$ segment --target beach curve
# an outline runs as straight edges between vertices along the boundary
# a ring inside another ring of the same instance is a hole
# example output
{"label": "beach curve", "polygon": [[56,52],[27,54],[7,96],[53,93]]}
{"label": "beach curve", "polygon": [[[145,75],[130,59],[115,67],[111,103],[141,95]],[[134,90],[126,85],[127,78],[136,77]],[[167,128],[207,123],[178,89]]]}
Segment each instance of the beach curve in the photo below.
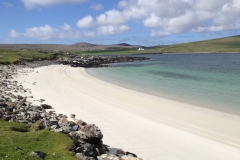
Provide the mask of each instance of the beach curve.
{"label": "beach curve", "polygon": [[[201,108],[187,104],[149,95],[114,85],[100,80],[88,74],[84,68],[74,68],[62,65],[53,65],[37,68],[27,75],[21,75],[16,79],[29,88],[31,88],[34,99],[45,98],[45,102],[53,106],[58,113],[63,113],[69,115],[74,113],[78,119],[81,119],[89,123],[93,123],[100,127],[104,135],[103,142],[112,147],[120,148],[135,153],[140,157],[147,160],[172,159],[240,159],[240,119],[238,116]],[[37,85],[32,85],[35,81]]]}

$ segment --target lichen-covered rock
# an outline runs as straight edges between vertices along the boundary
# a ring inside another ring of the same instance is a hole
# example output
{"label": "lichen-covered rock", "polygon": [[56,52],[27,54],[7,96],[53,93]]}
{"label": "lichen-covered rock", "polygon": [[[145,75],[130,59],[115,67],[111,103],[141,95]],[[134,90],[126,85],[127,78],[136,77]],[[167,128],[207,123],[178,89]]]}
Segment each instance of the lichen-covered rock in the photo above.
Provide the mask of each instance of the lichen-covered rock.
{"label": "lichen-covered rock", "polygon": [[83,135],[86,136],[88,140],[93,142],[97,142],[103,138],[103,135],[100,129],[96,125],[92,124],[87,124],[87,125],[81,128],[80,131],[85,134]]}
{"label": "lichen-covered rock", "polygon": [[58,122],[59,126],[61,127],[66,126],[70,126],[70,123],[67,118],[61,118]]}

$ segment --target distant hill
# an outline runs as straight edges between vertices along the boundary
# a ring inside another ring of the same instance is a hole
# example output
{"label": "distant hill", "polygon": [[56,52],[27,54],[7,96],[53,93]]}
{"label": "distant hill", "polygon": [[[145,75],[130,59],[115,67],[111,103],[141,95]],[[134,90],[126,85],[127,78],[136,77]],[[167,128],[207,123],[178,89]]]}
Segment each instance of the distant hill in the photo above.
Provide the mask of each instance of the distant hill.
{"label": "distant hill", "polygon": [[50,50],[54,50],[71,51],[81,51],[100,50],[113,50],[130,49],[134,49],[139,47],[141,46],[135,46],[124,43],[109,45],[100,45],[81,42],[82,43],[77,43],[72,45],[54,44],[0,44],[0,48],[15,49],[33,49]]}
{"label": "distant hill", "polygon": [[35,49],[50,50],[57,50],[59,48],[64,48],[65,46],[66,45],[56,44],[0,44],[0,48],[15,49]]}
{"label": "distant hill", "polygon": [[188,53],[203,52],[201,53],[208,52],[240,52],[240,35],[235,36],[227,37],[215,39],[202,41],[187,43],[170,45],[163,47],[164,46],[159,46],[152,47],[150,48],[154,48],[154,50],[158,50],[159,52],[166,53]]}
{"label": "distant hill", "polygon": [[94,47],[98,45],[82,42],[81,43],[77,43],[69,46],[71,46],[74,47],[72,46],[79,47]]}
{"label": "distant hill", "polygon": [[124,46],[132,46],[130,44],[124,43],[120,43],[115,45]]}
{"label": "distant hill", "polygon": [[[110,45],[106,45],[92,44],[83,42],[70,45],[56,44],[0,44],[0,48],[17,49],[33,49],[50,50],[73,51],[78,52],[76,53],[92,54],[96,52],[97,53],[114,53],[121,54],[128,53],[126,54],[139,53],[194,53],[199,52],[203,53],[208,52],[240,52],[240,35],[236,35],[236,36],[227,37],[216,39],[202,41],[187,43],[170,45],[158,46],[146,47],[138,45],[131,45],[126,43],[122,43]],[[141,47],[146,49],[143,51],[138,51],[137,49]]]}

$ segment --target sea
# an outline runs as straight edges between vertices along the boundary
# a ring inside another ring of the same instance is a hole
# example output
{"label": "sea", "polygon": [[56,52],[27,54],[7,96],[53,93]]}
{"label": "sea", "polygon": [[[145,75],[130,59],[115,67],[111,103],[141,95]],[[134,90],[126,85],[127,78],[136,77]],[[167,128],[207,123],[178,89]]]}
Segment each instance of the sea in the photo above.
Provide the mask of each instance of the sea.
{"label": "sea", "polygon": [[123,63],[111,64],[112,67],[94,68],[87,69],[88,74],[103,80],[123,87],[153,95],[191,104],[196,106],[208,108],[234,114],[240,115],[240,53],[226,53],[194,54],[188,53],[190,54],[154,54],[132,55],[130,56],[137,56],[151,58],[148,60]]}

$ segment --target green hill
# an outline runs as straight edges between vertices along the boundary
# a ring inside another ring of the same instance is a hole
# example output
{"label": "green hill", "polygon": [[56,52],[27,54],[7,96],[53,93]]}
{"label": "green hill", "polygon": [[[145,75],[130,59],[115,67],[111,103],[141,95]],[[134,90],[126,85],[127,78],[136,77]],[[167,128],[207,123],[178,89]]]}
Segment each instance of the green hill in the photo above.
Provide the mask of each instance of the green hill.
{"label": "green hill", "polygon": [[231,36],[233,37],[228,37],[216,39],[202,41],[187,43],[178,44],[170,45],[165,45],[148,47],[144,47],[143,46],[144,50],[137,50],[136,48],[122,49],[108,50],[88,51],[72,51],[79,54],[130,54],[159,53],[209,53],[213,53],[218,52],[216,53],[226,52],[224,53],[231,52],[240,52],[240,36]]}
{"label": "green hill", "polygon": [[179,44],[166,46],[166,47],[161,46],[159,47],[155,47],[155,50],[158,50],[162,52],[163,53],[183,53],[202,52],[240,52],[240,36],[233,36],[231,37],[221,38],[217,39],[201,41],[188,43]]}

